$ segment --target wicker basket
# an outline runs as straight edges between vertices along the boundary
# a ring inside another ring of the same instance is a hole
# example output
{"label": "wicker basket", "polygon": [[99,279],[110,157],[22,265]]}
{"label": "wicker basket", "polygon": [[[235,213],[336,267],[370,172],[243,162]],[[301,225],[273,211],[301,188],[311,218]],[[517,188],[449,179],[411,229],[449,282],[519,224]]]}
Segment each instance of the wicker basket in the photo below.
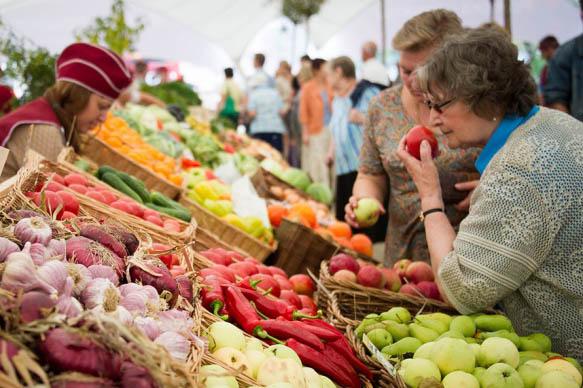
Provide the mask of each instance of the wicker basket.
{"label": "wicker basket", "polygon": [[347,325],[355,325],[367,315],[373,313],[382,313],[392,307],[399,306],[407,308],[414,315],[422,310],[426,312],[435,312],[440,311],[448,313],[456,313],[454,308],[442,302],[422,297],[418,297],[362,286],[354,282],[340,281],[333,278],[328,271],[328,261],[321,263],[318,285],[318,307],[325,311],[329,320],[340,328],[345,329]]}
{"label": "wicker basket", "polygon": [[271,246],[253,237],[241,230],[231,225],[215,215],[195,202],[184,196],[180,196],[180,203],[187,207],[192,211],[193,217],[197,220],[198,224],[227,244],[240,250],[262,262],[272,253],[277,249],[277,243]]}
{"label": "wicker basket", "polygon": [[271,187],[278,187],[282,190],[291,190],[298,195],[297,196],[305,201],[314,200],[304,192],[301,191],[286,182],[282,180],[263,168],[259,168],[251,178],[251,180],[259,196],[278,200],[282,200],[283,198],[274,194],[271,189]]}
{"label": "wicker basket", "polygon": [[283,219],[281,224],[276,232],[277,238],[279,242],[279,247],[274,265],[279,267],[289,274],[308,273],[308,270],[317,275],[319,271],[322,260],[329,260],[336,252],[338,247],[311,229],[298,223]]}
{"label": "wicker basket", "polygon": [[82,147],[81,153],[88,158],[100,165],[108,165],[132,175],[142,180],[148,189],[157,191],[173,199],[177,198],[181,192],[181,188],[168,181],[163,177],[137,163],[115,150],[99,139],[95,137],[88,137]]}

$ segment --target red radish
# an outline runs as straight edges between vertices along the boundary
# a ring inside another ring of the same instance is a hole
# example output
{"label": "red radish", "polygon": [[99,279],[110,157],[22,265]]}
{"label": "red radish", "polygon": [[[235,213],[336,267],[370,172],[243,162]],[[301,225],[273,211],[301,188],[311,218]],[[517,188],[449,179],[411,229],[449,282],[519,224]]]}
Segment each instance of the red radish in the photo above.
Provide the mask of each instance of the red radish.
{"label": "red radish", "polygon": [[67,187],[55,181],[50,181],[44,186],[44,190],[48,191],[57,192],[65,189]]}
{"label": "red radish", "polygon": [[74,261],[75,263],[82,264],[88,267],[95,264],[107,265],[111,267],[116,271],[118,276],[122,276],[125,269],[125,261],[110,250],[99,243],[82,236],[76,236],[67,240],[66,245],[66,256],[69,261]]}
{"label": "red radish", "polygon": [[272,266],[268,266],[268,268],[274,276],[275,274],[280,275],[286,278],[287,280],[288,276],[284,270],[278,267]]}
{"label": "red radish", "polygon": [[111,207],[126,213],[129,214],[131,214],[131,210],[128,204],[125,202],[118,200],[110,204]]}
{"label": "red radish", "polygon": [[122,258],[127,258],[127,251],[124,245],[117,238],[110,234],[103,228],[97,225],[83,225],[80,229],[80,235],[84,237],[88,238],[101,244],[105,247],[112,251],[113,253]]}
{"label": "red radish", "polygon": [[64,181],[67,186],[69,186],[72,184],[78,184],[84,186],[89,186],[89,183],[86,177],[78,173],[69,173],[71,174],[67,174],[64,178]]}
{"label": "red radish", "polygon": [[290,290],[282,290],[280,295],[280,299],[286,300],[299,309],[303,308],[302,307],[302,303],[299,297],[294,291]]}
{"label": "red radish", "polygon": [[[37,193],[33,196],[33,200],[36,205],[41,208],[45,209],[48,213],[52,215],[56,213],[57,218],[60,218],[64,210],[64,205],[60,197],[56,193],[48,191],[42,193]],[[44,204],[42,203],[44,195]]]}
{"label": "red radish", "polygon": [[56,173],[52,173],[51,175],[50,173],[48,180],[53,181],[62,185],[66,185],[64,178],[60,175]]}
{"label": "red radish", "polygon": [[144,212],[143,216],[144,218],[150,216],[161,217],[161,216],[159,212],[152,209],[147,208],[143,210],[145,211]]}
{"label": "red radish", "polygon": [[97,191],[101,194],[104,199],[104,203],[109,204],[110,204],[117,200],[117,196],[110,191],[111,190],[103,189],[98,189]]}
{"label": "red radish", "polygon": [[77,215],[68,211],[64,211],[59,219],[62,221],[67,220],[73,219],[78,216]]}
{"label": "red radish", "polygon": [[76,215],[79,213],[79,202],[75,196],[69,192],[65,191],[58,191],[57,194],[63,202],[64,210],[68,212],[72,213]]}
{"label": "red radish", "polygon": [[167,219],[163,221],[163,226],[166,231],[176,233],[180,233],[181,229],[179,222],[173,219]]}
{"label": "red radish", "polygon": [[277,274],[272,277],[277,281],[279,285],[281,290],[293,290],[293,286],[292,284],[287,278]]}
{"label": "red radish", "polygon": [[427,141],[431,147],[431,154],[433,159],[439,155],[439,149],[437,140],[434,134],[428,129],[422,126],[415,126],[409,130],[406,136],[406,148],[409,153],[414,157],[419,160],[421,159],[420,152],[420,146],[423,141]]}
{"label": "red radish", "polygon": [[176,296],[178,291],[176,282],[166,266],[156,257],[149,256],[142,260],[134,260],[130,262],[129,267],[130,279],[128,280],[133,282],[137,281],[140,282],[144,285],[148,285],[152,286],[160,293],[167,291]]}
{"label": "red radish", "polygon": [[70,189],[74,191],[84,195],[88,192],[88,188],[85,186],[77,184],[72,184],[68,186]]}
{"label": "red radish", "polygon": [[100,192],[93,190],[88,190],[85,194],[86,196],[95,200],[101,203],[105,203],[105,200],[103,196]]}
{"label": "red radish", "polygon": [[57,301],[53,299],[50,296],[43,292],[35,291],[29,291],[23,295],[20,306],[20,317],[23,322],[28,323],[43,318],[50,313]]}
{"label": "red radish", "polygon": [[164,227],[164,224],[161,218],[159,217],[151,216],[147,216],[149,217],[145,217],[145,220],[154,224],[162,228]]}
{"label": "red radish", "polygon": [[63,328],[56,328],[48,331],[39,346],[40,352],[51,367],[59,371],[68,372],[74,371],[94,376],[106,377],[116,381],[121,377],[121,358],[116,354],[107,350],[99,344],[84,336],[75,332],[69,331]]}

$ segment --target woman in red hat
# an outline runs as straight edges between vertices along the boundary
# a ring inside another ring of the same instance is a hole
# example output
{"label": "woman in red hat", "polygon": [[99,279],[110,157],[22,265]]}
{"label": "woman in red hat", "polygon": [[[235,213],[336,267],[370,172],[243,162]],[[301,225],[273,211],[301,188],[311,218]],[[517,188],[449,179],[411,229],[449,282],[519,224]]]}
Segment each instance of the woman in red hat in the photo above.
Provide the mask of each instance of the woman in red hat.
{"label": "woman in red hat", "polygon": [[88,131],[105,120],[108,110],[121,93],[131,82],[131,74],[120,57],[109,50],[102,47],[85,43],[75,43],[65,48],[57,60],[56,67],[56,83],[48,89],[43,96],[0,118],[0,145],[11,150],[0,179],[2,181],[16,174],[23,164],[26,151],[31,149],[54,161],[65,146],[70,145],[77,149],[79,145],[79,134]]}

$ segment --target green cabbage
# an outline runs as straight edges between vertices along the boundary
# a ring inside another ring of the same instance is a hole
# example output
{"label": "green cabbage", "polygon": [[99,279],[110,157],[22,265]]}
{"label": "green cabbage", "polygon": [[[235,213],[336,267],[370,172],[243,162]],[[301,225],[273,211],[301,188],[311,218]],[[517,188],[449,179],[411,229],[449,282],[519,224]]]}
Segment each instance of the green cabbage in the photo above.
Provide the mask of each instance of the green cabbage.
{"label": "green cabbage", "polygon": [[295,168],[290,168],[285,171],[281,177],[282,180],[295,187],[305,192],[311,182],[311,181],[308,175],[305,171]]}
{"label": "green cabbage", "polygon": [[306,193],[315,200],[321,203],[328,205],[332,204],[332,194],[330,188],[325,185],[321,183],[313,183],[307,188]]}

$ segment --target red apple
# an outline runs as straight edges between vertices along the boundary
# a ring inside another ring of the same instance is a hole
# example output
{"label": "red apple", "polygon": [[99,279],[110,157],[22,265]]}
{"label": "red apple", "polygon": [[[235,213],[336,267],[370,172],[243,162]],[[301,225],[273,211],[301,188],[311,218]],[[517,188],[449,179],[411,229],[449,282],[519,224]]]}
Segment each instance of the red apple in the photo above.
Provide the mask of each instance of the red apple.
{"label": "red apple", "polygon": [[257,284],[257,288],[264,292],[268,292],[275,297],[279,297],[281,289],[278,283],[271,275],[261,274],[260,273],[251,276],[250,279],[252,281],[261,281]]}
{"label": "red apple", "polygon": [[301,309],[302,308],[302,304],[301,300],[297,294],[292,290],[281,290],[280,299],[287,301],[299,309]]}
{"label": "red apple", "polygon": [[290,277],[289,280],[292,285],[294,290],[297,294],[301,294],[309,296],[313,295],[315,286],[313,281],[308,275],[302,274],[298,274]]}
{"label": "red apple", "polygon": [[396,269],[394,269],[382,268],[381,271],[386,281],[385,285],[385,289],[395,292],[398,292],[401,287],[402,283],[400,278]]}
{"label": "red apple", "polygon": [[291,282],[285,277],[278,274],[276,274],[272,277],[276,280],[279,285],[281,290],[293,290],[293,286]]}
{"label": "red apple", "polygon": [[428,298],[437,300],[441,300],[441,297],[436,283],[432,281],[421,281],[416,285],[419,290],[424,296]]}
{"label": "red apple", "polygon": [[330,261],[329,267],[329,271],[331,275],[333,275],[340,270],[350,270],[356,274],[360,271],[360,266],[354,257],[343,253],[341,253],[332,257]]}
{"label": "red apple", "polygon": [[244,278],[244,277],[253,275],[258,273],[257,267],[255,264],[248,262],[243,261],[241,262],[237,262],[230,265],[229,268],[233,270],[238,277]]}
{"label": "red apple", "polygon": [[406,269],[405,273],[405,277],[411,282],[415,283],[415,284],[419,283],[423,281],[434,281],[434,276],[432,268],[429,264],[425,262],[418,261],[410,264]]}
{"label": "red apple", "polygon": [[393,268],[396,269],[399,276],[402,280],[405,276],[406,270],[408,266],[412,263],[412,261],[408,259],[401,259],[394,264]]}
{"label": "red apple", "polygon": [[277,275],[275,274],[285,277],[287,280],[288,276],[284,270],[278,267],[272,266],[268,266],[269,269],[273,275]]}
{"label": "red apple", "polygon": [[356,274],[349,270],[344,269],[337,271],[333,276],[334,279],[340,281],[356,282],[357,280]]}
{"label": "red apple", "polygon": [[361,268],[357,275],[357,282],[362,285],[368,287],[379,288],[383,288],[385,283],[385,279],[382,273],[376,266],[372,265],[366,265]]}
{"label": "red apple", "polygon": [[419,160],[421,159],[420,152],[420,148],[422,141],[427,141],[431,147],[432,158],[438,157],[439,153],[439,149],[437,140],[435,136],[432,131],[422,126],[416,126],[411,128],[406,136],[406,148],[409,153],[417,159]]}
{"label": "red apple", "polygon": [[416,285],[411,283],[407,283],[402,286],[399,291],[400,293],[414,296],[419,297],[421,296],[420,291]]}

